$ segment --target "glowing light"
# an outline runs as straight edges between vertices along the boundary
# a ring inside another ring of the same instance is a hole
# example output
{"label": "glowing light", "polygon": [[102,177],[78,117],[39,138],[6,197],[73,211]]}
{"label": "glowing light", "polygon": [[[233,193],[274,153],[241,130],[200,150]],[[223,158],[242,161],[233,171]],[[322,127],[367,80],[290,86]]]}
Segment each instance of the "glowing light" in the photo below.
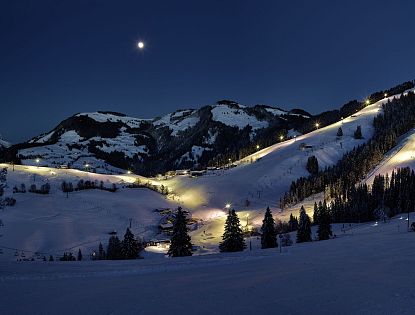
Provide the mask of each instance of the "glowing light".
{"label": "glowing light", "polygon": [[140,41],[139,41],[137,45],[137,46],[139,49],[143,49],[144,47],[144,42]]}
{"label": "glowing light", "polygon": [[389,95],[386,93],[384,93],[384,97],[387,97]]}
{"label": "glowing light", "polygon": [[369,105],[370,104],[370,100],[368,98],[365,102],[366,105]]}
{"label": "glowing light", "polygon": [[318,129],[320,125],[318,122],[316,124],[315,122],[315,127]]}
{"label": "glowing light", "polygon": [[35,163],[39,163],[40,161],[40,159],[38,157],[35,161],[37,162]]}
{"label": "glowing light", "polygon": [[226,209],[230,209],[231,208],[231,204],[229,203],[228,202],[225,206]]}
{"label": "glowing light", "polygon": [[256,148],[257,149],[261,148],[260,147],[257,143]]}
{"label": "glowing light", "polygon": [[89,166],[89,164],[85,164],[85,168],[88,168]]}
{"label": "glowing light", "polygon": [[281,142],[284,138],[283,135],[280,135],[279,139],[280,139]]}
{"label": "glowing light", "polygon": [[129,170],[128,169],[127,174],[131,175],[129,174],[132,174],[131,170]]}

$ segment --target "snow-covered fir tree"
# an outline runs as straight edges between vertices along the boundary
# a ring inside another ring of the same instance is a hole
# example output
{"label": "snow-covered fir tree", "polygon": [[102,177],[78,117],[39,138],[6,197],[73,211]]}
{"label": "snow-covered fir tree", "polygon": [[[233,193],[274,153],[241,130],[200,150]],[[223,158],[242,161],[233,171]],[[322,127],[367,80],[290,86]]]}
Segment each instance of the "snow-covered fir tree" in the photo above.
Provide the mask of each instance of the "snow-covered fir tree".
{"label": "snow-covered fir tree", "polygon": [[354,133],[354,138],[357,139],[361,139],[363,138],[361,128],[361,126],[357,126],[357,127]]}
{"label": "snow-covered fir tree", "polygon": [[341,127],[339,127],[336,135],[338,137],[342,137],[343,135],[343,131]]}
{"label": "snow-covered fir tree", "polygon": [[171,243],[168,254],[171,257],[192,256],[192,248],[191,239],[188,233],[187,222],[186,217],[181,207],[178,207],[177,213],[173,225],[173,234],[171,238]]}
{"label": "snow-covered fir tree", "polygon": [[308,170],[311,175],[316,175],[318,173],[319,169],[318,161],[316,157],[314,156],[310,156],[307,161],[306,169]]}
{"label": "snow-covered fir tree", "polygon": [[319,224],[317,232],[318,238],[320,240],[324,240],[329,239],[332,234],[331,225],[331,216],[329,210],[325,201],[322,203],[320,202],[318,207],[319,215],[318,224]]}
{"label": "snow-covered fir tree", "polygon": [[109,239],[109,241],[107,249],[107,259],[111,260],[115,260],[122,259],[121,244],[121,243],[119,239],[116,235],[112,235]]}
{"label": "snow-covered fir tree", "polygon": [[289,232],[296,231],[298,228],[298,220],[296,216],[295,218],[291,212],[290,217],[288,222],[289,230],[288,229]]}
{"label": "snow-covered fir tree", "polygon": [[269,207],[267,207],[263,221],[263,223],[261,229],[262,233],[261,238],[261,246],[263,249],[268,248],[274,248],[278,246],[277,241],[277,232],[275,226],[275,222],[271,211]]}
{"label": "snow-covered fir tree", "polygon": [[314,226],[315,225],[319,224],[320,214],[319,216],[320,212],[319,214],[319,208],[316,202],[314,204],[313,221]]}
{"label": "snow-covered fir tree", "polygon": [[232,252],[243,251],[246,247],[245,241],[244,239],[242,230],[240,226],[240,222],[238,217],[234,209],[229,211],[228,216],[225,223],[225,229],[224,233],[222,237],[222,241],[219,246],[220,252]]}
{"label": "snow-covered fir tree", "polygon": [[80,248],[78,251],[77,259],[78,261],[82,261],[83,257],[81,250]]}
{"label": "snow-covered fir tree", "polygon": [[2,209],[5,207],[5,203],[2,197],[3,197],[4,193],[4,189],[6,185],[6,180],[7,170],[6,168],[2,168],[4,169],[0,170],[0,209]]}
{"label": "snow-covered fir tree", "polygon": [[311,221],[309,216],[307,215],[305,210],[303,206],[300,209],[299,224],[297,232],[297,243],[306,242],[308,242],[312,240],[311,235]]}
{"label": "snow-covered fir tree", "polygon": [[100,241],[98,249],[98,259],[101,260],[106,259],[106,254],[103,247],[102,243]]}
{"label": "snow-covered fir tree", "polygon": [[122,259],[137,259],[141,250],[141,245],[139,241],[135,239],[134,235],[128,227],[124,236],[123,242],[122,240],[121,245],[121,253]]}

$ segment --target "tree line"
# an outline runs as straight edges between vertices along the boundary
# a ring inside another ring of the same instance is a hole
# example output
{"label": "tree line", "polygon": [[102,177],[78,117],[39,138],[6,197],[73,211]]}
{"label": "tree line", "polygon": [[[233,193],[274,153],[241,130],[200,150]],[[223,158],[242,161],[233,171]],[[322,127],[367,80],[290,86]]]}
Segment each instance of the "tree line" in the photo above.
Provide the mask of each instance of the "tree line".
{"label": "tree line", "polygon": [[383,105],[383,113],[375,117],[373,122],[374,128],[374,136],[366,144],[358,146],[343,156],[343,157],[336,165],[328,167],[316,174],[312,174],[307,177],[302,177],[292,182],[289,190],[280,201],[281,209],[290,204],[297,203],[316,193],[324,192],[326,201],[337,197],[347,200],[349,193],[357,183],[364,179],[365,175],[382,160],[385,154],[397,144],[397,138],[401,136],[413,128],[415,121],[415,94],[410,92],[406,95],[402,95],[399,99],[395,98],[387,103]]}

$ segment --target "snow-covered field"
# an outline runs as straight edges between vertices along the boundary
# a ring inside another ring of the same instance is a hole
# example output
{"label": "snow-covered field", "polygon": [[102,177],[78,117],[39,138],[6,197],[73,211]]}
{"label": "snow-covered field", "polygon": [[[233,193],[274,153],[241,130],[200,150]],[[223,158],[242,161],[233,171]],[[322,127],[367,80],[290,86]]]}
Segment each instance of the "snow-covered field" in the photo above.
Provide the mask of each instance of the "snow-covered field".
{"label": "snow-covered field", "polygon": [[[0,167],[8,167],[6,195],[9,195],[14,186],[20,187],[23,182],[28,190],[31,184],[36,184],[38,189],[42,184],[49,183],[52,187],[49,195],[34,194],[29,192],[12,194],[17,201],[15,206],[5,208],[0,217],[4,225],[0,227],[0,249],[4,252],[0,256],[0,260],[15,260],[19,258],[28,258],[46,255],[62,255],[64,251],[77,251],[79,247],[87,255],[97,248],[99,242],[106,244],[109,237],[108,233],[115,230],[122,236],[131,219],[132,229],[136,236],[149,240],[155,236],[160,216],[154,213],[154,209],[173,208],[177,206],[174,202],[168,200],[163,196],[148,189],[137,189],[121,188],[125,184],[133,182],[139,177],[143,182],[149,180],[135,175],[104,175],[72,170],[68,170],[29,166],[15,166],[15,172],[10,165],[0,164]],[[115,182],[120,189],[116,193],[100,190],[87,190],[69,193],[69,198],[60,190],[60,186],[63,181],[71,182],[75,185],[80,179],[100,182],[103,181],[105,187],[110,187]]]}
{"label": "snow-covered field", "polygon": [[[282,253],[277,249],[259,250],[257,241],[253,241],[253,250],[239,253],[168,259],[148,259],[129,261],[42,262],[24,262],[20,263],[0,262],[0,302],[2,314],[158,314],[166,313],[173,314],[409,314],[415,314],[415,273],[411,271],[415,260],[414,242],[415,232],[407,233],[405,218],[396,217],[388,223],[371,223],[353,227],[342,233],[340,224],[335,226],[336,239],[319,242],[305,243],[283,248]],[[411,222],[415,217],[412,213]]]}

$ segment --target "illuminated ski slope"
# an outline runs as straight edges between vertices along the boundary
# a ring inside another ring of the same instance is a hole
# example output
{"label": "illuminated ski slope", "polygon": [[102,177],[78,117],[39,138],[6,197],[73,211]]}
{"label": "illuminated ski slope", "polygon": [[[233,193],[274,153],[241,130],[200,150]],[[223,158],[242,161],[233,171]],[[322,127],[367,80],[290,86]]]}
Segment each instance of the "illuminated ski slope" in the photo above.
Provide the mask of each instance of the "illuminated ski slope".
{"label": "illuminated ski slope", "polygon": [[[354,147],[367,141],[372,137],[374,130],[372,124],[373,118],[382,111],[381,105],[389,99],[384,99],[376,103],[368,106],[362,110],[344,120],[290,140],[279,143],[259,151],[235,163],[238,167],[228,170],[216,171],[199,178],[191,178],[183,176],[178,176],[161,182],[173,189],[180,197],[180,202],[196,211],[202,211],[206,209],[223,209],[226,203],[231,203],[237,210],[259,210],[269,206],[275,209],[278,205],[280,197],[287,191],[292,181],[302,176],[307,176],[308,172],[305,167],[309,156],[313,155],[317,157],[320,168],[335,164],[343,155]],[[364,139],[358,140],[354,139],[353,134],[357,126],[361,126]],[[340,139],[335,136],[339,127],[342,128],[344,136]],[[310,149],[300,150],[300,144],[310,145]]]}

